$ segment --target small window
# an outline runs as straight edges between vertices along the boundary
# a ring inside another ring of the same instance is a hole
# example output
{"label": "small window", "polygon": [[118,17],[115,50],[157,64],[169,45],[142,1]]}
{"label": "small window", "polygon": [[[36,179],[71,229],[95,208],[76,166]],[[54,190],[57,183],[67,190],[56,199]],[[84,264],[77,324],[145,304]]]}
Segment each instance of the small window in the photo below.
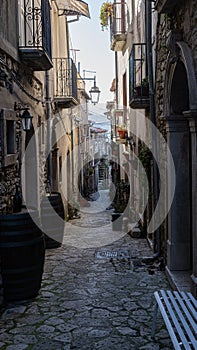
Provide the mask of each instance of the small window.
{"label": "small window", "polygon": [[6,138],[7,150],[7,154],[14,154],[15,152],[15,121],[11,120],[6,120]]}
{"label": "small window", "polygon": [[16,134],[16,120],[17,120],[15,111],[7,109],[2,109],[0,113],[1,126],[0,131],[2,159],[2,166],[5,167],[16,163],[17,157]]}

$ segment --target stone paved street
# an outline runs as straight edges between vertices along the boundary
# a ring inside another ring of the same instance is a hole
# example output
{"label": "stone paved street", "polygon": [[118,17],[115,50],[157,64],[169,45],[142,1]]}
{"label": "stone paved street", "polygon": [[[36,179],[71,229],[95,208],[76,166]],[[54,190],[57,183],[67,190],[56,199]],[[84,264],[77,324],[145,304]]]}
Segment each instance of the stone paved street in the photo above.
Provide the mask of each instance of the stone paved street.
{"label": "stone paved street", "polygon": [[[9,305],[2,313],[0,321],[0,349],[13,350],[67,350],[71,349],[82,350],[142,350],[161,349],[169,350],[173,348],[162,319],[158,317],[156,341],[153,342],[150,335],[151,330],[152,314],[154,304],[153,291],[163,288],[169,288],[164,272],[159,270],[159,264],[150,265],[149,259],[142,259],[153,255],[144,238],[133,238],[128,234],[117,234],[117,240],[114,239],[115,235],[111,228],[111,211],[106,211],[106,192],[100,190],[100,198],[95,202],[90,202],[90,208],[86,207],[80,218],[71,221],[73,227],[77,227],[82,236],[81,241],[89,242],[89,234],[93,226],[96,234],[95,246],[85,247],[63,245],[59,248],[46,251],[46,259],[42,287],[40,294],[35,300]],[[110,237],[108,245],[102,246],[98,244],[100,232],[103,236],[103,230]],[[104,207],[95,213],[94,208],[101,208],[102,204]],[[84,231],[88,235],[88,240],[86,239]]]}

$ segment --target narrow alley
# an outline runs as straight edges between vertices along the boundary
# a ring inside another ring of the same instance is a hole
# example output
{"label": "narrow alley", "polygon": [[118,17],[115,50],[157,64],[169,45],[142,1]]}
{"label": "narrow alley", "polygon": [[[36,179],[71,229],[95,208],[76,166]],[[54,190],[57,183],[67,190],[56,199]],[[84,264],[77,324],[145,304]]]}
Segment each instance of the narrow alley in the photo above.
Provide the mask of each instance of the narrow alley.
{"label": "narrow alley", "polygon": [[[112,350],[163,349],[168,350],[172,349],[172,345],[162,320],[158,318],[156,339],[154,343],[151,338],[151,329],[154,301],[153,291],[169,287],[164,272],[159,270],[159,264],[151,263],[148,257],[153,256],[145,238],[133,238],[128,234],[116,233],[118,240],[114,238],[115,233],[108,228],[106,234],[113,243],[103,246],[96,246],[88,249],[64,245],[59,248],[46,250],[44,272],[40,294],[35,300],[10,304],[3,311],[0,322],[1,327],[0,334],[0,349],[4,350],[66,350],[70,349],[87,350],[101,349],[106,350]],[[82,208],[81,218],[72,220],[73,226],[83,227],[88,235],[92,227],[96,230],[98,239],[103,225],[111,226],[111,210],[105,210],[106,198],[108,194],[106,190],[100,190],[98,200],[89,202],[91,207]],[[84,242],[86,237],[82,231]]]}
{"label": "narrow alley", "polygon": [[197,350],[197,127],[197,0],[99,0],[95,1],[71,0],[0,0],[0,305],[0,350],[183,350]]}

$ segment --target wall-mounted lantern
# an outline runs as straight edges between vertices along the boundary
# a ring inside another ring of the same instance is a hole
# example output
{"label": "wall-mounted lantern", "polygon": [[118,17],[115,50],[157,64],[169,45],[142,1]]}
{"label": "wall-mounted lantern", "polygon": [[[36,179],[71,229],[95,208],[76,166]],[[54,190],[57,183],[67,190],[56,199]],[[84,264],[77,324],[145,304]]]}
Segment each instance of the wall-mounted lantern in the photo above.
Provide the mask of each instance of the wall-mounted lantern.
{"label": "wall-mounted lantern", "polygon": [[[14,106],[14,110],[18,112],[19,112],[19,118],[20,117],[23,130],[26,131],[30,130],[32,123],[32,118],[33,118],[30,114],[28,110],[29,110],[29,108],[28,106],[24,107],[22,107],[22,105],[16,102],[15,102]],[[22,115],[20,112],[23,111]]]}

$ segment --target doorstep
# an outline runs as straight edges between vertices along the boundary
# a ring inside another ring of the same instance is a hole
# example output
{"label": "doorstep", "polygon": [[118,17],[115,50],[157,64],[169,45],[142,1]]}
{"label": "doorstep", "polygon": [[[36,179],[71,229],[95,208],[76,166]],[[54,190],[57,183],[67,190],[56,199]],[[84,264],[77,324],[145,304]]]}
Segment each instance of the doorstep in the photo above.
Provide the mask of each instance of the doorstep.
{"label": "doorstep", "polygon": [[185,291],[190,292],[191,290],[191,286],[192,282],[191,277],[192,271],[170,271],[167,266],[166,269],[166,274],[169,282],[171,286],[174,290],[182,291],[187,292]]}

